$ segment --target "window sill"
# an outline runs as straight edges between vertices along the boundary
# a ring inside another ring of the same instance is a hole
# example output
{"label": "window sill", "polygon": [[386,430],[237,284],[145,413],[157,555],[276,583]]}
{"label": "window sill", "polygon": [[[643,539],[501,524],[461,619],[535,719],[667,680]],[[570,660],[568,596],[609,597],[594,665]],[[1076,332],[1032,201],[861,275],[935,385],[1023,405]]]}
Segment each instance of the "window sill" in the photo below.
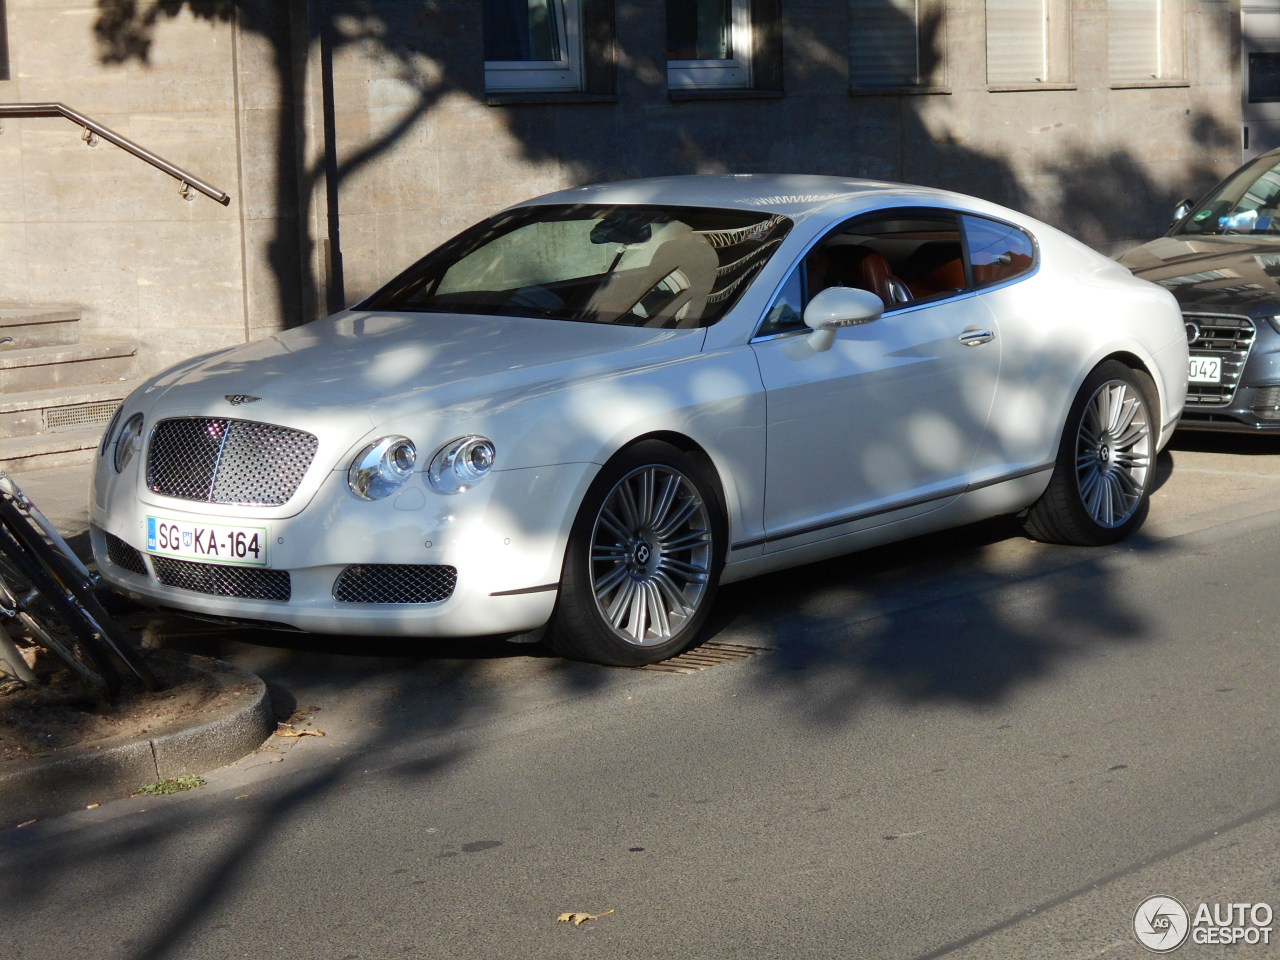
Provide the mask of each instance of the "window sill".
{"label": "window sill", "polygon": [[782,90],[769,90],[721,88],[702,89],[668,89],[668,100],[675,102],[726,100],[780,99],[786,96]]}
{"label": "window sill", "polygon": [[848,94],[855,97],[886,96],[939,95],[952,95],[952,89],[948,86],[926,85],[886,85],[882,86],[865,86],[849,87]]}
{"label": "window sill", "polygon": [[572,91],[548,91],[542,92],[529,91],[521,92],[486,93],[483,102],[487,106],[502,106],[536,104],[602,104],[617,103],[618,97],[613,94],[595,94]]}
{"label": "window sill", "polygon": [[1002,93],[1042,91],[1076,91],[1079,87],[1074,83],[1032,83],[988,85],[987,89],[989,93]]}
{"label": "window sill", "polygon": [[1139,81],[1126,81],[1114,82],[1109,85],[1111,90],[1134,89],[1186,88],[1191,87],[1187,79],[1175,78],[1166,79],[1155,79]]}

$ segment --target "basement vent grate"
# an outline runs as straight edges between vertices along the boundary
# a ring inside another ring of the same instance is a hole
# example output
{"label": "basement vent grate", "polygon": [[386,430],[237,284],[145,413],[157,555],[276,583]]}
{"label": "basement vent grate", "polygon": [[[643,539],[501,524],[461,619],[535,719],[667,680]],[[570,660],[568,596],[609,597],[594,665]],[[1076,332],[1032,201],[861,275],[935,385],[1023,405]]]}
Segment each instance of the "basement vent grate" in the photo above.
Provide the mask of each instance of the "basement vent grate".
{"label": "basement vent grate", "polygon": [[684,674],[691,674],[716,666],[745,659],[749,659],[769,651],[770,648],[749,646],[741,644],[714,642],[710,641],[665,661],[638,667],[635,669],[653,672]]}
{"label": "basement vent grate", "polygon": [[120,400],[94,402],[69,406],[44,409],[44,430],[51,432],[62,430],[72,430],[92,426],[105,425],[111,420],[120,404]]}

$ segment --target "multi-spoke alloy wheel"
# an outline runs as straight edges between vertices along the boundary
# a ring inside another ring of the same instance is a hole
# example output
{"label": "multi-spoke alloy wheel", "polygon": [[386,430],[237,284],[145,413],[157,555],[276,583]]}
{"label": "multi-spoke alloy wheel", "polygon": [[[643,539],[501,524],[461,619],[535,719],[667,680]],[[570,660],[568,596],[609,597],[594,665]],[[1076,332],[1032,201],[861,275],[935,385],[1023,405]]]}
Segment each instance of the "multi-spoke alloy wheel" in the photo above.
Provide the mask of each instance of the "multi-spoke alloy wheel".
{"label": "multi-spoke alloy wheel", "polygon": [[1117,361],[1106,361],[1093,370],[1083,384],[1070,410],[1050,483],[1038,501],[1029,508],[1023,524],[1028,534],[1036,539],[1074,545],[1099,545],[1118,541],[1138,527],[1145,517],[1153,481],[1158,427],[1154,384],[1144,372],[1132,369]]}
{"label": "multi-spoke alloy wheel", "polygon": [[592,533],[591,552],[593,591],[598,610],[622,640],[645,647],[668,642],[699,608],[708,587],[711,568],[711,537],[709,513],[698,491],[688,477],[668,466],[650,465],[635,470],[617,483],[602,505]]}
{"label": "multi-spoke alloy wheel", "polygon": [[688,646],[706,618],[723,561],[722,516],[716,489],[693,458],[665,444],[648,441],[626,451],[604,469],[585,499],[571,537],[551,643],[561,654],[604,663],[634,665],[668,658]]}
{"label": "multi-spoke alloy wheel", "polygon": [[1148,418],[1147,404],[1134,386],[1125,380],[1114,380],[1100,385],[1087,405],[1078,432],[1076,450],[1076,473],[1082,502],[1092,519],[1101,526],[1109,528],[1120,526],[1132,517],[1142,503],[1147,487],[1147,478],[1152,462],[1153,439]]}

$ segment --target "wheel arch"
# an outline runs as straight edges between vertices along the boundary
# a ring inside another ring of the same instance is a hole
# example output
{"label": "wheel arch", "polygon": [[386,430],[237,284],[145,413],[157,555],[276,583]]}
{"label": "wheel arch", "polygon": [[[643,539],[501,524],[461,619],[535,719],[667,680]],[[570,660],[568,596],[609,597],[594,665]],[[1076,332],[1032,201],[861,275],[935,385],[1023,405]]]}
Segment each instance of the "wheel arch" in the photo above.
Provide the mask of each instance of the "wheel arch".
{"label": "wheel arch", "polygon": [[605,462],[609,462],[643,442],[656,441],[664,443],[680,451],[691,458],[704,470],[718,500],[719,518],[724,527],[720,532],[724,537],[728,537],[732,526],[731,517],[737,508],[736,497],[732,502],[722,473],[714,458],[704,446],[684,433],[671,430],[657,430],[636,436],[619,447]]}

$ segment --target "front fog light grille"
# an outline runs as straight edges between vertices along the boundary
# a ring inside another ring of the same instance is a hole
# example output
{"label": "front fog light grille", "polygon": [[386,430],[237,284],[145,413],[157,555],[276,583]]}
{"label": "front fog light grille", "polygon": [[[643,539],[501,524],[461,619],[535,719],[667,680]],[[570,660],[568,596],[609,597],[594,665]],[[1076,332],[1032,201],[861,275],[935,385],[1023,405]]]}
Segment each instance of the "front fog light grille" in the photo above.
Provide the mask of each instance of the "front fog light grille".
{"label": "front fog light grille", "polygon": [[1252,407],[1254,414],[1261,420],[1280,421],[1280,386],[1268,386],[1257,390]]}
{"label": "front fog light grille", "polygon": [[291,598],[291,579],[288,571],[202,563],[157,556],[152,556],[151,560],[158,580],[165,585],[216,596],[285,602]]}
{"label": "front fog light grille", "polygon": [[455,566],[439,565],[358,564],[349,566],[342,571],[333,588],[333,599],[346,603],[415,604],[437,603],[449,599],[456,585],[457,573]]}
{"label": "front fog light grille", "polygon": [[113,534],[106,533],[105,537],[108,559],[113,565],[131,573],[145,576],[148,572],[141,552]]}

